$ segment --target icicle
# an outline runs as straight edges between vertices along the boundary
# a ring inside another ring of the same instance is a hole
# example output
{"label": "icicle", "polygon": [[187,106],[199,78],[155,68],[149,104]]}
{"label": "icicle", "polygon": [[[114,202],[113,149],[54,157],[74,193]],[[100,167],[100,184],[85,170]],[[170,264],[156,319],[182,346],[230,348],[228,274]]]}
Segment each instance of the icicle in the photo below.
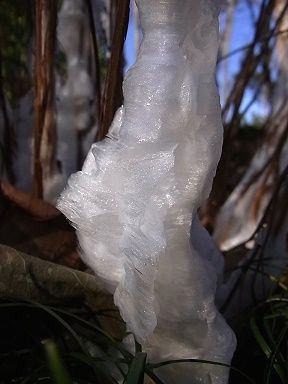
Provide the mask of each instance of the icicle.
{"label": "icicle", "polygon": [[[71,177],[68,185],[57,205],[76,227],[83,257],[112,293],[129,330],[133,332],[146,350],[151,361],[157,361],[169,358],[192,358],[205,359],[229,363],[235,347],[234,335],[215,308],[214,299],[217,282],[223,268],[223,260],[208,234],[201,226],[197,217],[197,209],[210,192],[212,182],[220,155],[222,142],[222,129],[219,99],[215,84],[214,75],[218,43],[218,16],[215,4],[210,0],[183,0],[180,8],[178,0],[137,0],[144,36],[136,63],[128,72],[124,82],[124,106],[117,112],[107,138],[101,142],[93,145],[82,170]],[[170,383],[226,383],[228,371],[222,367],[199,364],[175,366],[159,370],[159,374]]]}

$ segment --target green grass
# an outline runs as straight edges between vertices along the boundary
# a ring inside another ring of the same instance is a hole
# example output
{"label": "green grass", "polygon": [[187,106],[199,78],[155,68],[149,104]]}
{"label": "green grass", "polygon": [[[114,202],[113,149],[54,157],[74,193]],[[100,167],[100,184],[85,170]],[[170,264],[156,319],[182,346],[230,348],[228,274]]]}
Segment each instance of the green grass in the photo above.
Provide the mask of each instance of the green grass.
{"label": "green grass", "polygon": [[[194,364],[215,365],[231,368],[230,384],[288,384],[288,290],[285,284],[279,279],[274,279],[269,275],[263,274],[263,278],[273,282],[269,297],[261,303],[255,302],[253,306],[240,316],[238,324],[234,327],[238,338],[238,347],[231,366],[219,362],[194,359],[164,361],[152,363],[147,360],[147,356],[135,339],[134,351],[128,350],[121,341],[102,328],[103,315],[107,322],[114,316],[111,312],[103,310],[95,312],[79,303],[56,305],[45,305],[31,301],[0,300],[0,384],[33,384],[37,383],[52,384],[143,384],[146,376],[155,384],[165,384],[158,376],[159,368],[169,365],[185,364],[189,365]],[[256,268],[258,275],[262,268]]]}
{"label": "green grass", "polygon": [[[128,351],[121,342],[102,329],[98,320],[99,313],[92,313],[85,308],[79,307],[74,308],[70,307],[49,306],[29,301],[21,301],[1,300],[0,305],[0,384],[30,384],[34,383],[55,384],[113,384],[118,382],[128,384],[142,384],[145,377],[150,377],[151,381],[157,384],[164,384],[156,373],[161,366],[175,364],[202,364],[226,366],[220,363],[196,359],[167,361],[152,364],[147,361],[146,353],[142,352],[141,347],[136,341],[134,351]],[[236,367],[232,367],[237,376],[241,378],[243,384],[255,382]]]}

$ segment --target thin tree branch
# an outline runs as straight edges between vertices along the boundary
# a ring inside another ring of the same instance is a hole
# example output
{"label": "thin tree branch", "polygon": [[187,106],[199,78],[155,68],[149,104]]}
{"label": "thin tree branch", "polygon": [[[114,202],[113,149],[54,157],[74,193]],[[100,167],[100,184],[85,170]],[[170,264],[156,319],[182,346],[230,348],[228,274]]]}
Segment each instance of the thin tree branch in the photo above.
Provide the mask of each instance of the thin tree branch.
{"label": "thin tree branch", "polygon": [[[255,32],[253,41],[248,50],[246,56],[242,62],[241,69],[236,78],[234,86],[229,95],[227,99],[224,107],[222,112],[223,120],[226,117],[232,105],[234,106],[233,111],[233,115],[231,119],[231,123],[229,125],[229,129],[226,129],[225,135],[228,136],[231,132],[231,124],[235,116],[238,112],[242,99],[245,90],[247,85],[255,71],[259,63],[261,58],[260,54],[255,57],[254,49],[259,40],[263,34],[267,34],[275,6],[276,2],[275,0],[270,0],[266,6],[264,7],[265,1],[263,1],[259,18],[257,24]],[[275,33],[274,29],[272,33]]]}
{"label": "thin tree branch", "polygon": [[57,0],[37,0],[35,3],[35,9],[36,15],[35,19],[36,27],[36,36],[35,75],[34,102],[35,115],[34,138],[34,173],[33,188],[35,196],[39,198],[43,198],[43,180],[51,175],[55,158],[56,136],[56,129],[54,111],[54,57],[56,42],[57,8]]}
{"label": "thin tree branch", "polygon": [[[230,57],[239,53],[250,48],[250,47],[255,44],[253,42],[246,45],[241,46],[230,52],[218,58],[217,63],[218,64],[223,61],[229,59]],[[276,37],[279,35],[285,34],[288,33],[288,29],[283,29],[285,30],[280,30],[272,34],[270,34],[266,36],[259,40],[259,43],[269,41],[271,38]]]}
{"label": "thin tree branch", "polygon": [[223,152],[218,166],[210,197],[203,211],[204,212],[205,220],[213,229],[216,214],[228,195],[224,186],[229,178],[229,161],[233,152],[235,135],[240,124],[239,117],[239,112],[247,86],[253,77],[258,66],[264,58],[267,58],[267,48],[270,52],[269,39],[263,42],[260,46],[260,53],[255,52],[255,48],[261,38],[274,35],[278,29],[288,7],[288,1],[285,2],[278,17],[274,20],[272,29],[270,26],[273,14],[275,10],[276,2],[275,0],[262,1],[262,4],[252,45],[250,46],[242,63],[241,68],[236,77],[233,89],[232,89],[224,107],[222,113],[224,119],[229,116],[229,120],[225,126]]}
{"label": "thin tree branch", "polygon": [[116,16],[116,20],[113,37],[112,50],[105,86],[103,98],[101,116],[101,124],[97,133],[96,140],[99,141],[103,139],[107,133],[117,108],[120,106],[119,99],[120,90],[116,88],[119,83],[119,77],[122,72],[123,56],[123,49],[129,22],[129,8],[130,0],[122,0],[118,2]]}
{"label": "thin tree branch", "polygon": [[98,44],[94,18],[93,11],[93,7],[91,1],[92,0],[87,0],[87,4],[89,17],[90,31],[92,40],[94,55],[95,65],[96,81],[96,85],[97,115],[97,121],[99,125],[100,120],[101,106],[101,96],[102,98],[101,85],[100,68],[99,51]]}
{"label": "thin tree branch", "polygon": [[4,129],[3,142],[2,144],[3,148],[0,147],[0,151],[2,152],[3,156],[3,164],[6,169],[9,180],[14,184],[15,178],[13,167],[13,139],[15,144],[15,138],[13,132],[13,128],[10,121],[8,114],[7,106],[4,91],[2,71],[2,56],[0,50],[0,106],[3,117],[4,123]]}

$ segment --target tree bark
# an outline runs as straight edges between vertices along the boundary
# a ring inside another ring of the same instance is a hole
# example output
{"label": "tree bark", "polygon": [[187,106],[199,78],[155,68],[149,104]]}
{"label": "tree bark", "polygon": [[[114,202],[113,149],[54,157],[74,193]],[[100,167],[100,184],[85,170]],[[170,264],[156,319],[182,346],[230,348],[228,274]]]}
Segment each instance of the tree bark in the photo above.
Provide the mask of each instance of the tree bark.
{"label": "tree bark", "polygon": [[36,0],[35,5],[36,40],[34,77],[35,75],[34,102],[35,115],[34,138],[34,182],[33,188],[35,196],[39,198],[43,198],[43,184],[45,180],[50,177],[54,170],[55,164],[56,133],[55,116],[54,90],[55,86],[54,81],[54,57],[56,41],[57,11],[57,0]]}
{"label": "tree bark", "polygon": [[101,112],[101,123],[96,136],[96,141],[99,141],[103,139],[107,133],[116,111],[120,106],[123,100],[122,87],[123,54],[123,49],[129,21],[129,8],[130,0],[120,0],[117,5],[116,17],[117,29],[115,24],[113,36],[112,51],[106,79]]}

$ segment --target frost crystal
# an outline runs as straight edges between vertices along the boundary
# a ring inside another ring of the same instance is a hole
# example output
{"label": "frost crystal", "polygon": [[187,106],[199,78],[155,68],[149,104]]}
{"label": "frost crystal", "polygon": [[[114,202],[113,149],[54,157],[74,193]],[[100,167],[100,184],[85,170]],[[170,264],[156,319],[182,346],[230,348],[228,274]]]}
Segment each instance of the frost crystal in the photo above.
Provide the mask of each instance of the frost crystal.
{"label": "frost crystal", "polygon": [[[137,0],[144,36],[136,63],[128,72],[124,82],[124,104],[118,111],[106,139],[93,145],[82,170],[71,177],[68,185],[57,205],[76,227],[84,259],[101,279],[112,293],[129,330],[133,332],[141,343],[152,361],[179,358],[197,358],[229,363],[235,347],[234,335],[217,311],[214,302],[214,297],[218,278],[221,274],[223,261],[206,231],[200,225],[197,216],[197,209],[210,192],[212,182],[220,155],[222,142],[222,129],[219,100],[214,78],[214,74],[218,42],[218,12],[212,0],[182,0],[180,7],[179,0]],[[167,379],[167,383],[223,383],[227,382],[227,371],[220,367],[202,364],[186,364],[158,370],[160,376]]]}

